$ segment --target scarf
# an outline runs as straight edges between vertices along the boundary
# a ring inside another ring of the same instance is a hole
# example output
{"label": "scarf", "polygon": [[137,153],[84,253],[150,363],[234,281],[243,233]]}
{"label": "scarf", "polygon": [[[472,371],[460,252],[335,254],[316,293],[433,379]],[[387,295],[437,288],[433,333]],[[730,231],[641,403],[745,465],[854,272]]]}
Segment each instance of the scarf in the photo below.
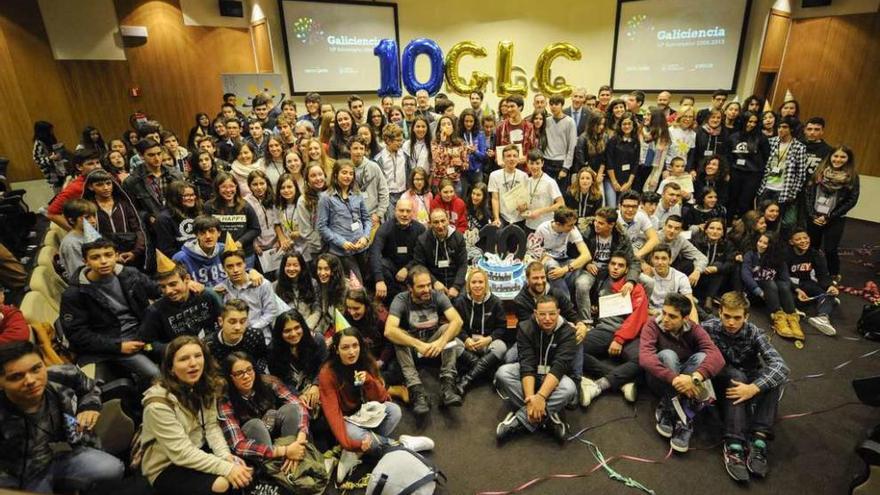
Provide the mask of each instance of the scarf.
{"label": "scarf", "polygon": [[823,168],[819,182],[825,189],[831,192],[835,192],[850,185],[851,179],[849,172],[842,170],[837,170],[830,166]]}
{"label": "scarf", "polygon": [[248,165],[243,164],[237,160],[232,163],[231,169],[234,175],[245,178],[245,180],[252,171],[259,170],[263,169],[261,161],[259,160],[254,161],[252,164]]}
{"label": "scarf", "polygon": [[720,126],[714,129],[709,126],[708,124],[703,124],[702,128],[708,135],[713,136],[719,136],[721,132],[722,128],[722,126]]}

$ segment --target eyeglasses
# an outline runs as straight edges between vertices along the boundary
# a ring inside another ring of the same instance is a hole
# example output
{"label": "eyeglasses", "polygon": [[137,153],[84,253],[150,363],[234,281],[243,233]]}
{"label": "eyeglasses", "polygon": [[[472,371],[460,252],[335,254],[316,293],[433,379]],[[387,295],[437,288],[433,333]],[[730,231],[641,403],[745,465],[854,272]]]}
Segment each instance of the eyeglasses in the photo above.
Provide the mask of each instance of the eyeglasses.
{"label": "eyeglasses", "polygon": [[237,371],[231,372],[231,376],[234,378],[242,378],[247,375],[252,375],[256,372],[255,371],[253,367],[250,367],[245,369]]}

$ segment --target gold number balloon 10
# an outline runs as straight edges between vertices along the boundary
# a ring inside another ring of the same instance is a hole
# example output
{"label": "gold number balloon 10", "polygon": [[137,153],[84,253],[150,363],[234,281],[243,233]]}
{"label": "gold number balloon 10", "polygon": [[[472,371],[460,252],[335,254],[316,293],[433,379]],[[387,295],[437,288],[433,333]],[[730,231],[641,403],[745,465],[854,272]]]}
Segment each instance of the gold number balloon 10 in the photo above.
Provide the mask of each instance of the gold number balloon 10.
{"label": "gold number balloon 10", "polygon": [[504,97],[514,95],[526,96],[527,92],[527,85],[520,83],[516,84],[512,82],[511,77],[513,62],[513,52],[514,46],[511,41],[501,41],[498,45],[498,50],[496,66],[496,92],[499,96]]}
{"label": "gold number balloon 10", "polygon": [[476,71],[471,73],[470,78],[467,80],[460,76],[459,65],[461,58],[467,55],[478,57],[486,57],[487,53],[486,49],[471,41],[463,41],[454,45],[447,54],[445,61],[445,72],[447,88],[458,95],[466,96],[475,91],[485,92],[490,76],[482,72]]}
{"label": "gold number balloon 10", "polygon": [[[558,94],[568,97],[574,89],[572,85],[566,83],[565,78],[560,76],[551,81],[551,66],[553,61],[560,56],[570,60],[577,61],[581,59],[582,53],[580,49],[567,42],[558,42],[547,46],[540,54],[535,65],[535,76],[540,91],[547,95]],[[499,57],[499,68],[500,66],[500,55]]]}

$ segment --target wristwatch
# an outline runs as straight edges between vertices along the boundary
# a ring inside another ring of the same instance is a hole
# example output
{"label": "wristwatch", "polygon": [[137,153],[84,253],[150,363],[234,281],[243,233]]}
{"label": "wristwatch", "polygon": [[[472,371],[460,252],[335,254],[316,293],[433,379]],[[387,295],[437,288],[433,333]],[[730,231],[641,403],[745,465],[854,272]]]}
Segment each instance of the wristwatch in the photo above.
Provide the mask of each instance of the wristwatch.
{"label": "wristwatch", "polygon": [[701,378],[695,374],[692,375],[692,380],[694,384],[694,385],[699,386],[702,384],[702,378]]}

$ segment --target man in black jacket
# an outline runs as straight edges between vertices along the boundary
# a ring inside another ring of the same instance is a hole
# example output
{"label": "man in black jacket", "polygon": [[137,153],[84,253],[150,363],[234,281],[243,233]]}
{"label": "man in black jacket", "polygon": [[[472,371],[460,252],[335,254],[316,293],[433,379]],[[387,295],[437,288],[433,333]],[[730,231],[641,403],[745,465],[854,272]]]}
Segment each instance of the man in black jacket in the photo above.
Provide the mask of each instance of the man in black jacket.
{"label": "man in black jacket", "polygon": [[451,299],[458,296],[464,285],[467,268],[467,255],[465,242],[462,234],[450,227],[447,211],[441,208],[435,208],[430,215],[430,230],[422,233],[417,239],[414,251],[414,264],[423,265],[430,271],[432,277],[434,289],[442,292]]}
{"label": "man in black jacket", "polygon": [[0,487],[47,493],[87,490],[96,482],[122,479],[124,470],[123,463],[111,455],[97,449],[93,429],[100,415],[101,403],[99,387],[74,365],[55,366],[48,370],[34,344],[26,341],[0,345],[0,422],[3,426],[3,433],[0,437]]}
{"label": "man in black jacket", "polygon": [[151,139],[143,139],[137,143],[137,150],[143,161],[142,166],[137,168],[123,183],[123,188],[129,196],[150,230],[164,207],[167,187],[175,180],[185,180],[180,171],[174,168],[162,165],[162,148],[158,142]]}
{"label": "man in black jacket", "polygon": [[380,299],[393,299],[396,295],[404,290],[409,268],[414,264],[413,257],[417,240],[426,230],[422,224],[412,221],[412,201],[408,199],[402,199],[397,201],[395,208],[395,221],[383,223],[377,231],[370,249],[370,260],[374,276],[376,297]]}
{"label": "man in black jacket", "polygon": [[143,353],[145,343],[141,339],[139,331],[145,308],[150,304],[150,299],[158,299],[161,294],[156,285],[144,274],[132,268],[116,264],[117,252],[112,241],[100,238],[83,245],[82,249],[85,265],[72,277],[71,284],[62,295],[60,314],[63,328],[80,365],[91,363],[109,363],[124,368],[137,377],[142,385],[148,386],[150,381],[159,374],[158,366]]}
{"label": "man in black jacket", "polygon": [[567,375],[578,348],[575,342],[574,328],[562,318],[556,298],[546,295],[538,296],[533,317],[520,323],[517,335],[517,344],[519,351],[519,361],[501,366],[495,374],[496,385],[516,412],[510,412],[496,427],[496,437],[499,442],[515,433],[523,431],[534,432],[541,424],[547,424],[558,441],[563,442],[568,432],[568,427],[561,415],[564,407],[573,401],[577,394],[577,386]]}

